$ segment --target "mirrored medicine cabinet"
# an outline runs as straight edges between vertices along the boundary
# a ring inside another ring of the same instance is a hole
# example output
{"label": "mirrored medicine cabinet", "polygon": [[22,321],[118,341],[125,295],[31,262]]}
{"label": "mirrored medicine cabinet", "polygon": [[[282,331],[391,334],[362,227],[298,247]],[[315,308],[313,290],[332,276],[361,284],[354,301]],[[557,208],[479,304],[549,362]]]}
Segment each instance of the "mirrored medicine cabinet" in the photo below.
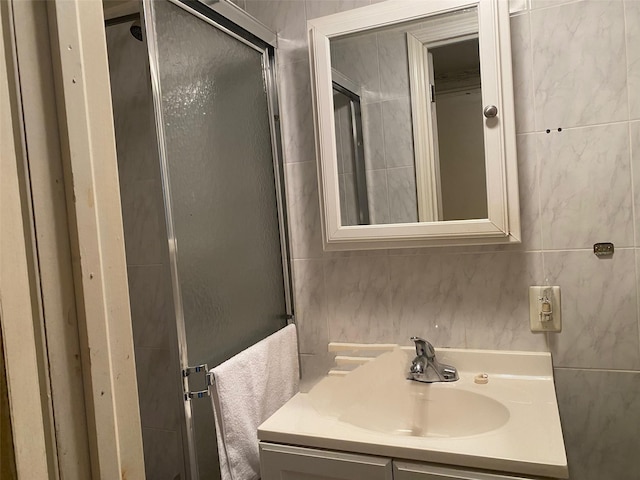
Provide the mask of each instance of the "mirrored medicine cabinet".
{"label": "mirrored medicine cabinet", "polygon": [[434,0],[430,1],[392,0],[308,21],[324,247],[328,250],[340,250],[520,242],[520,229],[508,2],[493,0]]}

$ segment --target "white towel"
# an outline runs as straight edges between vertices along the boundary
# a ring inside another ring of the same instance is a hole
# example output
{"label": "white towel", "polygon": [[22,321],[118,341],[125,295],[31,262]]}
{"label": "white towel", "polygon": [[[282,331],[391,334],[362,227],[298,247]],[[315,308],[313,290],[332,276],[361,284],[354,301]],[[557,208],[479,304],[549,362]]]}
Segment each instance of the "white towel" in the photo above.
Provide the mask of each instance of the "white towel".
{"label": "white towel", "polygon": [[278,331],[211,370],[214,376],[214,384],[211,388],[222,480],[255,480],[260,478],[260,471],[257,427],[299,391],[299,372],[296,327],[292,324]]}

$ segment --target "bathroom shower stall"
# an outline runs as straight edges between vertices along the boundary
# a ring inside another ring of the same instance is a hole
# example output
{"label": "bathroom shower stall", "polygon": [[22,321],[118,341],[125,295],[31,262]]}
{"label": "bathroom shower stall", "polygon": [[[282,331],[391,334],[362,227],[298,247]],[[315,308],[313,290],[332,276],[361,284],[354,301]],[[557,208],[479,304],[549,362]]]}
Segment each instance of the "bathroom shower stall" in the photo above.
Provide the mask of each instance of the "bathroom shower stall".
{"label": "bathroom shower stall", "polygon": [[293,319],[290,282],[277,94],[274,73],[276,35],[231,3],[161,0],[128,4],[134,8],[105,15],[127,264],[146,472],[149,479],[220,479],[212,405],[208,396],[207,370],[286,325]]}

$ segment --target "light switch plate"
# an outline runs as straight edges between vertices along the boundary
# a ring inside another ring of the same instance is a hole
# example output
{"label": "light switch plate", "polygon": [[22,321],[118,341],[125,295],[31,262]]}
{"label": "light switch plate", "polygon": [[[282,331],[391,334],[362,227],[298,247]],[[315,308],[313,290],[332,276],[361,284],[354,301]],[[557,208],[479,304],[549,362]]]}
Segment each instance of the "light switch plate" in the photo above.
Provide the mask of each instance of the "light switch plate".
{"label": "light switch plate", "polygon": [[[529,289],[530,315],[530,328],[532,332],[561,332],[562,326],[560,286],[531,286]],[[549,300],[551,307],[551,311],[550,320],[544,322],[542,314],[543,299]]]}

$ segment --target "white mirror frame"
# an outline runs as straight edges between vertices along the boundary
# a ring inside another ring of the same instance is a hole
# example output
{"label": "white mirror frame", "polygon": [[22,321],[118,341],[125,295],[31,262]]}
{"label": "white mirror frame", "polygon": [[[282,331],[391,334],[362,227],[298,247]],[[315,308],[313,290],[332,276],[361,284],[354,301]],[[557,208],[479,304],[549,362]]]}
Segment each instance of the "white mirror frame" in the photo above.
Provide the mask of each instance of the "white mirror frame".
{"label": "white mirror frame", "polygon": [[[384,2],[308,21],[310,61],[314,108],[314,116],[323,237],[324,250],[348,250],[451,245],[520,243],[520,228],[512,73],[511,64],[509,2],[497,0],[432,0],[428,1],[402,0],[390,0]],[[336,136],[333,114],[330,38],[463,9],[471,7],[478,7],[479,40],[483,105],[496,105],[499,114],[493,119],[485,119],[485,152],[488,219],[349,226],[341,225],[340,200],[336,154]]]}

